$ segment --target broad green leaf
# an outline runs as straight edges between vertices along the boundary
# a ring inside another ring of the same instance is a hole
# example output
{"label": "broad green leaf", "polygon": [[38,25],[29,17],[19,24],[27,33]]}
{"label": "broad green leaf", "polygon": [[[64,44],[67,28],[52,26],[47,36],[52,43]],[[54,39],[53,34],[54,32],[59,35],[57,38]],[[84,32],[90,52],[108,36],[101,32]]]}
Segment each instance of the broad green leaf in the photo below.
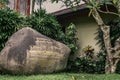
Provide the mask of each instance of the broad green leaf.
{"label": "broad green leaf", "polygon": [[92,9],[94,7],[90,5],[85,6],[90,9]]}
{"label": "broad green leaf", "polygon": [[113,3],[116,5],[118,2],[118,0],[113,0]]}
{"label": "broad green leaf", "polygon": [[104,4],[112,5],[112,2],[109,1]]}

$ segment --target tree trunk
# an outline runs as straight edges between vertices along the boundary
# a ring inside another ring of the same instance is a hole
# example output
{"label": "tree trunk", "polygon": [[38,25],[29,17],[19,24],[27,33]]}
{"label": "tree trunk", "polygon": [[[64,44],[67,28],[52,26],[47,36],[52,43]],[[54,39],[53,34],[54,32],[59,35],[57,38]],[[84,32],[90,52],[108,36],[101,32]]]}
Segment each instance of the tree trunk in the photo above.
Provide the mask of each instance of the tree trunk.
{"label": "tree trunk", "polygon": [[[106,74],[115,73],[117,65],[120,59],[119,55],[120,57],[120,38],[118,38],[118,41],[117,39],[115,43],[117,43],[113,49],[111,45],[110,34],[110,26],[105,25],[103,21],[96,8],[92,8],[92,15],[96,21],[98,25],[103,32],[103,37],[106,50],[106,59],[105,68],[105,72]],[[118,5],[117,6],[119,15],[120,13],[120,0],[118,0]],[[89,0],[83,0],[85,3],[89,5],[90,4],[91,4]],[[111,52],[114,51],[114,53]]]}
{"label": "tree trunk", "polygon": [[[103,32],[103,37],[106,50],[107,54],[106,52],[106,59],[105,68],[105,72],[106,74],[115,73],[118,61],[119,61],[119,59],[115,57],[119,55],[119,53],[116,55],[115,56],[112,52],[112,49],[110,37],[110,26],[105,25],[102,19],[96,9],[92,9],[92,14],[98,25]],[[116,50],[115,52],[117,52]]]}
{"label": "tree trunk", "polygon": [[115,73],[116,71],[117,65],[115,66],[111,66],[111,73]]}
{"label": "tree trunk", "polygon": [[[113,48],[111,47],[111,42],[110,42],[110,27],[105,25],[101,26],[101,29],[103,31],[103,39],[104,39],[104,44],[105,44],[106,51],[107,53],[106,54],[105,72],[107,74],[111,73],[111,72],[113,72],[113,71],[110,70],[113,70],[112,67],[113,66],[113,57],[112,57],[113,55],[112,54],[111,48]],[[114,72],[115,72],[115,71]]]}
{"label": "tree trunk", "polygon": [[119,60],[115,60],[116,64],[113,62],[115,61],[109,58],[107,59],[106,59],[105,72],[107,74],[111,74],[116,72],[117,64]]}

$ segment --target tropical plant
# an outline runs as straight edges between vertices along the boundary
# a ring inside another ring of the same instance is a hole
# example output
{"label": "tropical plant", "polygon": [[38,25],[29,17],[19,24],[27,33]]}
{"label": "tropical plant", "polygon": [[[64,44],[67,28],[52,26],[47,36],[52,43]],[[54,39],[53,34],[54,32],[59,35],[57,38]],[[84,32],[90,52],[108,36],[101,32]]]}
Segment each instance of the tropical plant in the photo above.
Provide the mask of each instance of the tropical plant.
{"label": "tropical plant", "polygon": [[[115,43],[116,39],[120,37],[120,18],[116,19],[115,19],[106,23],[106,24],[110,26],[110,34],[111,44],[113,48],[115,45]],[[101,47],[101,51],[102,49],[105,53],[106,51],[104,43],[103,34],[103,33],[100,28],[96,29],[99,30],[95,33],[97,34],[96,39],[98,41],[97,44]],[[120,65],[119,67],[120,63],[120,62],[118,62],[116,72],[119,73],[120,73],[120,69],[119,71]],[[114,52],[113,51],[113,53],[114,53]],[[104,58],[104,60],[105,60],[105,59]]]}
{"label": "tropical plant", "polygon": [[15,32],[23,27],[28,26],[47,36],[63,43],[67,45],[68,45],[68,48],[69,46],[71,50],[71,54],[75,54],[78,48],[77,44],[76,40],[77,42],[76,34],[75,25],[71,23],[66,29],[66,32],[63,31],[61,26],[60,25],[57,21],[55,17],[50,14],[47,14],[45,10],[42,9],[37,11],[38,12],[35,12],[29,16],[27,17],[26,18],[21,16],[17,13],[13,11],[8,8],[3,8],[5,9],[0,9],[0,34],[1,32],[0,37],[0,50],[4,47],[6,42],[11,35]]}
{"label": "tropical plant", "polygon": [[8,8],[2,8],[4,9],[0,9],[0,50],[4,47],[6,42],[11,35],[22,27],[22,24],[26,22],[23,21],[25,21],[23,17],[22,17],[17,13],[13,11]]}
{"label": "tropical plant", "polygon": [[105,67],[104,69],[105,65],[105,57],[104,52],[100,52],[96,54],[99,54],[95,57],[97,58],[93,57],[91,59],[91,55],[89,55],[82,57],[77,57],[75,60],[71,61],[68,62],[69,66],[66,71],[69,72],[75,72],[80,73],[78,72],[85,73],[105,73]]}
{"label": "tropical plant", "polygon": [[[90,11],[89,13],[89,17],[91,14],[96,21],[99,27],[103,33],[103,38],[106,50],[106,57],[105,72],[106,74],[113,73],[115,73],[117,65],[120,60],[120,58],[118,57],[120,54],[120,37],[116,39],[114,45],[115,43],[114,47],[112,46],[110,38],[110,26],[106,25],[104,21],[99,13],[100,12],[107,14],[113,14],[119,17],[120,17],[120,0],[111,0],[113,1],[109,0],[51,0],[54,2],[58,2],[60,1],[66,3],[64,4],[68,4],[67,6],[71,7],[74,6],[74,7],[80,5],[78,4],[82,1],[84,1],[87,6],[87,9],[88,7]],[[113,12],[109,11],[108,6],[109,5],[113,5],[116,9],[118,13]],[[101,5],[104,6],[105,6],[106,10],[105,11],[101,10]],[[75,4],[77,3],[78,5]]]}
{"label": "tropical plant", "polygon": [[78,47],[77,40],[78,40],[76,34],[76,28],[74,24],[72,23],[70,23],[70,24],[66,29],[65,35],[66,37],[64,41],[65,44],[69,46],[68,47],[72,50],[71,53],[72,54],[73,54],[77,53],[78,49],[79,45]]}
{"label": "tropical plant", "polygon": [[61,28],[59,23],[56,21],[55,17],[49,14],[46,14],[46,11],[42,9],[40,10],[39,10],[30,15],[27,19],[27,21],[29,24],[29,26],[30,24],[32,28],[45,35],[54,39],[57,39],[58,35],[59,37],[59,32],[60,32],[62,28]]}
{"label": "tropical plant", "polygon": [[55,17],[50,14],[47,14],[45,10],[44,9],[40,9],[42,10],[39,10],[30,15],[27,19],[28,25],[29,25],[34,29],[43,34],[49,37],[61,42],[65,44],[69,47],[70,47],[71,51],[71,54],[75,54],[76,53],[78,48],[77,44],[77,40],[76,35],[75,25],[71,23],[68,27],[67,26],[65,33],[62,29],[62,28],[58,22]]}
{"label": "tropical plant", "polygon": [[[118,39],[120,36],[120,18],[119,18],[112,20],[107,22],[107,23],[105,24],[110,26],[110,38],[112,47],[113,47],[116,45],[114,44],[117,38]],[[103,36],[103,33],[100,28],[98,28],[96,34],[97,34],[96,39],[98,41],[97,44],[102,48],[100,49],[106,51],[105,48]]]}
{"label": "tropical plant", "polygon": [[83,52],[85,53],[85,56],[89,58],[93,58],[94,52],[94,48],[91,47],[93,46],[88,45],[87,47],[83,48]]}

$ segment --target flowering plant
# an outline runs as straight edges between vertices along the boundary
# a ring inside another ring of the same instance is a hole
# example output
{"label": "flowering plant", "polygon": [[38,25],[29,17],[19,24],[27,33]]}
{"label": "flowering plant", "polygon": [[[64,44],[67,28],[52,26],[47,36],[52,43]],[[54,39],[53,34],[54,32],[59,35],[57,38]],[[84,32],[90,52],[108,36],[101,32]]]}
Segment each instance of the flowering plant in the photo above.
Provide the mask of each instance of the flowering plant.
{"label": "flowering plant", "polygon": [[93,46],[88,45],[87,47],[83,48],[83,52],[84,52],[86,56],[88,56],[92,57],[94,53],[94,48],[91,47]]}

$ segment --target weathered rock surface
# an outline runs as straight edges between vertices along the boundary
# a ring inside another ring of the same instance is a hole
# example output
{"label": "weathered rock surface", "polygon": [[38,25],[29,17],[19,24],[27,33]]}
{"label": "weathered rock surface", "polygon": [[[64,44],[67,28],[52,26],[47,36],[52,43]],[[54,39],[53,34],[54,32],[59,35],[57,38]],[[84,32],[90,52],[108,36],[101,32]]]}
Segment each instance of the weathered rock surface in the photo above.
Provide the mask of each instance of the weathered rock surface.
{"label": "weathered rock surface", "polygon": [[67,62],[70,50],[67,46],[59,42],[49,38],[28,27],[27,27],[20,30],[12,35],[7,42],[5,47],[4,48],[1,52],[0,57],[0,69],[6,71],[7,71],[14,74],[29,74],[46,73],[50,73],[59,71],[65,69],[66,67]]}

